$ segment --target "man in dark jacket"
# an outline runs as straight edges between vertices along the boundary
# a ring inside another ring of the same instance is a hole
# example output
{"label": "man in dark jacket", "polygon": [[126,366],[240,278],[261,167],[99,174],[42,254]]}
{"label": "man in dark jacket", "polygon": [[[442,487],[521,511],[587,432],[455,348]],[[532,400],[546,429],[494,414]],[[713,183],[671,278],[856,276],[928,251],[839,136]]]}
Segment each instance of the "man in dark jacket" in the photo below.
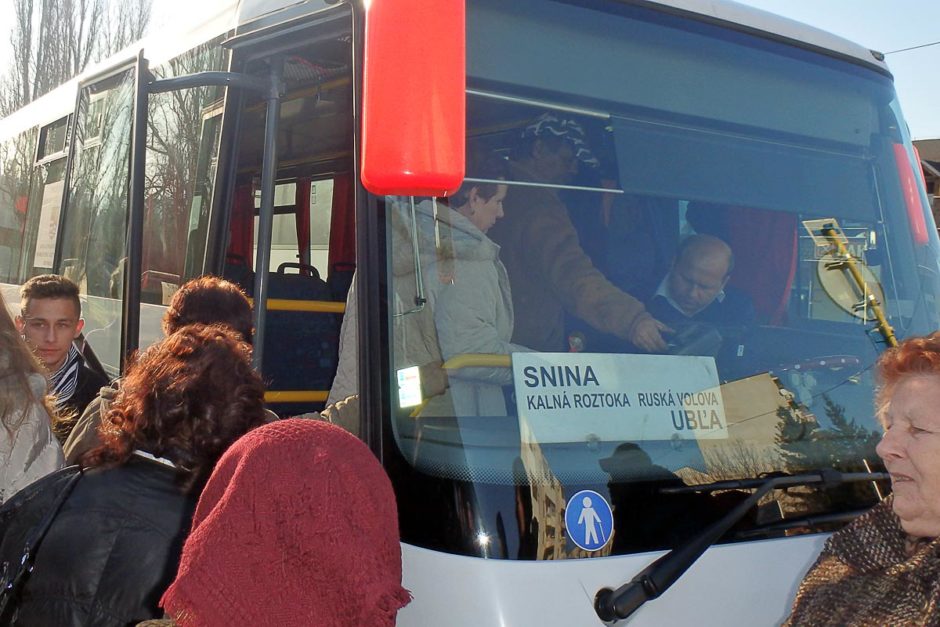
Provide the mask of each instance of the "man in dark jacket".
{"label": "man in dark jacket", "polygon": [[[49,274],[33,277],[21,287],[21,313],[16,318],[17,328],[47,371],[50,391],[56,396],[56,404],[60,414],[76,416],[82,413],[90,401],[97,396],[99,389],[108,383],[107,378],[86,366],[84,360],[74,343],[79,337],[84,326],[78,286],[67,278],[58,275]],[[68,433],[57,433],[63,439]]]}
{"label": "man in dark jacket", "polygon": [[658,319],[668,324],[691,322],[703,322],[714,325],[729,326],[741,326],[751,324],[756,316],[753,304],[747,295],[727,286],[733,267],[733,255],[729,246],[719,238],[708,235],[695,234],[688,237],[681,242],[674,261],[667,276],[661,280],[647,301],[647,309]]}
{"label": "man in dark jacket", "polygon": [[500,255],[510,279],[515,320],[512,342],[540,351],[567,351],[568,342],[564,335],[565,311],[583,320],[597,330],[617,336],[648,352],[663,352],[668,347],[660,334],[668,328],[648,313],[640,301],[614,286],[594,265],[580,245],[576,231],[556,188],[571,181],[578,172],[578,162],[596,166],[597,160],[586,146],[584,130],[577,121],[547,113],[535,119],[524,131],[510,163],[510,182],[534,182],[538,185],[510,185],[504,204],[505,217],[490,230],[489,234],[501,247]]}

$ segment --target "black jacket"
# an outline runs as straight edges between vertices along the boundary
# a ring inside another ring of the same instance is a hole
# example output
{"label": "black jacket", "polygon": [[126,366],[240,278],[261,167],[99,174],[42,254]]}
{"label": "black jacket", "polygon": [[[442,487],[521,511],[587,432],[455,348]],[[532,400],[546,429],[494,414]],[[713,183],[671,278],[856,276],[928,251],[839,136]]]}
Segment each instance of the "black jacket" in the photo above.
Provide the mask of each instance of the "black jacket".
{"label": "black jacket", "polygon": [[[94,469],[87,471],[63,506],[37,552],[33,571],[25,586],[17,624],[50,627],[133,625],[140,621],[163,616],[157,604],[163,592],[175,577],[183,542],[189,530],[197,496],[183,494],[175,482],[174,468],[135,455],[123,466],[110,469]],[[26,535],[25,530],[16,528],[19,522],[36,518],[27,509],[43,498],[22,504],[22,515],[15,516],[0,546],[0,560],[18,556],[21,549],[8,539]],[[50,491],[59,487],[50,483]]]}

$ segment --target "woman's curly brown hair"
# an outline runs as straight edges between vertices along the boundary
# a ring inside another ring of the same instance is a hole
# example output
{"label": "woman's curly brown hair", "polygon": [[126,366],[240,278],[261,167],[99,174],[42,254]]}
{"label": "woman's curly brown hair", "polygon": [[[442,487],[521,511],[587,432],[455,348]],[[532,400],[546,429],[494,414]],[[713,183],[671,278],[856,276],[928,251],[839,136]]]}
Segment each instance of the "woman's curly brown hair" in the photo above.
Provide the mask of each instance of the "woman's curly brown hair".
{"label": "woman's curly brown hair", "polygon": [[201,489],[218,459],[235,440],[251,429],[264,423],[263,382],[250,363],[251,348],[231,329],[222,325],[193,324],[181,328],[164,340],[141,353],[128,370],[110,410],[104,414],[99,432],[104,443],[81,458],[83,466],[115,466],[125,463],[136,448],[172,460],[182,472],[180,478],[185,490]]}

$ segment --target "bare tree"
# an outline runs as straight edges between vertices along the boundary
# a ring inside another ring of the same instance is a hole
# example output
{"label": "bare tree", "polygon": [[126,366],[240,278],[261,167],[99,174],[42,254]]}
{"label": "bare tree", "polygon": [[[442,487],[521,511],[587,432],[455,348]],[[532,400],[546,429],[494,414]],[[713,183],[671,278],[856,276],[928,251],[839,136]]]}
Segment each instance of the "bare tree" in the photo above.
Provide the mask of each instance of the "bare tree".
{"label": "bare tree", "polygon": [[14,22],[10,38],[13,63],[0,78],[0,116],[6,115],[48,92],[82,71],[90,64],[116,52],[142,37],[149,25],[152,0],[12,0],[14,4]]}
{"label": "bare tree", "polygon": [[103,33],[102,41],[107,54],[111,54],[142,38],[145,34],[150,21],[152,0],[111,0],[111,7],[107,27]]}

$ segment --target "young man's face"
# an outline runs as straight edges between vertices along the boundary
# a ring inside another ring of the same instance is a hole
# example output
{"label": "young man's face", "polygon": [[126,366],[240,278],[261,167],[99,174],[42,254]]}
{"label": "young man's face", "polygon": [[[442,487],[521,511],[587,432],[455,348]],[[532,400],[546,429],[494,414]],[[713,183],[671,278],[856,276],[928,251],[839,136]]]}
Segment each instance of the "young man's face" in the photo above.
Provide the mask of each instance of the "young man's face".
{"label": "young man's face", "polygon": [[54,372],[64,363],[72,343],[79,335],[84,324],[79,311],[72,300],[65,298],[48,298],[46,299],[31,299],[25,309],[25,314],[16,317],[17,327],[34,353],[40,360],[47,370]]}

